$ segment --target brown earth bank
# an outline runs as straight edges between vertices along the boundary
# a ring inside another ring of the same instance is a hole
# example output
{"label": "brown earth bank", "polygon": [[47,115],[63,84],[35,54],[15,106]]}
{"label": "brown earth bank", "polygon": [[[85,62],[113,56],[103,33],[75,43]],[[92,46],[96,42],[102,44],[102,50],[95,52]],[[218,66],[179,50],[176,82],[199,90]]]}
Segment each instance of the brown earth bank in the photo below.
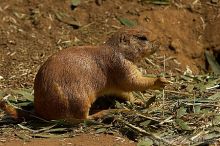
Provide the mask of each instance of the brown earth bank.
{"label": "brown earth bank", "polygon": [[[61,49],[76,45],[95,45],[103,43],[107,37],[118,29],[124,26],[120,23],[119,18],[126,18],[137,22],[137,25],[144,27],[152,31],[161,45],[159,55],[163,56],[165,54],[167,58],[172,57],[167,63],[167,71],[171,70],[173,71],[178,70],[185,71],[187,66],[196,74],[206,71],[204,49],[209,48],[218,50],[219,46],[219,9],[219,5],[215,5],[208,1],[196,1],[191,0],[185,1],[175,1],[172,5],[161,6],[146,4],[140,1],[131,0],[129,1],[111,1],[105,0],[99,5],[94,1],[90,0],[81,2],[79,6],[71,10],[71,2],[67,0],[65,1],[36,1],[20,0],[4,1],[0,1],[0,28],[0,45],[1,71],[0,69],[1,83],[0,88],[32,87],[35,74],[41,64],[53,53]],[[78,23],[81,27],[77,29]]]}
{"label": "brown earth bank", "polygon": [[[188,67],[195,74],[207,72],[208,67],[206,61],[204,53],[205,49],[214,50],[216,57],[220,51],[220,2],[216,2],[211,0],[175,0],[169,5],[158,5],[148,4],[140,0],[102,0],[98,1],[92,0],[84,0],[75,8],[71,7],[71,0],[58,1],[52,0],[45,1],[41,0],[36,1],[24,0],[1,0],[0,5],[0,89],[29,88],[33,87],[33,80],[40,65],[53,53],[71,46],[82,45],[97,45],[103,43],[106,39],[110,35],[118,29],[124,27],[118,19],[125,18],[136,22],[138,26],[144,27],[152,31],[160,44],[159,51],[157,54],[156,62],[165,56],[167,58],[166,67],[166,72],[183,73]],[[57,145],[91,145],[135,145],[128,140],[123,143],[116,141],[114,137],[105,135],[94,136],[81,134],[83,135],[64,140],[55,139],[40,140],[34,140],[25,144],[21,141],[7,141],[4,143],[0,143],[0,145]],[[155,71],[147,70],[148,74]]]}

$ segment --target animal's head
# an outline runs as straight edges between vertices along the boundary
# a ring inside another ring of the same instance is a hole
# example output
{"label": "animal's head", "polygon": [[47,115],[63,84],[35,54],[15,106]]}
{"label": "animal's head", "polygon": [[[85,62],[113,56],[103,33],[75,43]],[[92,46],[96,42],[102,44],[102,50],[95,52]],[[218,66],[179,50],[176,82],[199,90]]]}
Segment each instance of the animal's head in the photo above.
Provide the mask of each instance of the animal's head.
{"label": "animal's head", "polygon": [[121,30],[120,30],[114,34],[107,40],[106,44],[112,47],[118,52],[122,54],[125,58],[133,62],[139,61],[141,59],[146,56],[148,56],[152,54],[156,51],[157,47],[158,46],[155,46],[156,42],[154,38],[152,37],[152,33],[149,31],[142,29],[123,29]]}

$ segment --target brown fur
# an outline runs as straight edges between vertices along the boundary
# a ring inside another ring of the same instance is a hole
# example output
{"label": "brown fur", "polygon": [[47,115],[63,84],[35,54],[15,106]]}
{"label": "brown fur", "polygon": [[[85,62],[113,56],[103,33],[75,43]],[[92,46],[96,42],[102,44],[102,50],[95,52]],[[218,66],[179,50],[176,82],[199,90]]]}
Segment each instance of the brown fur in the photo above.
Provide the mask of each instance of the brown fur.
{"label": "brown fur", "polygon": [[[107,41],[104,45],[95,47],[91,46],[74,47],[60,51],[51,56],[40,68],[36,76],[34,84],[34,102],[35,114],[38,116],[48,120],[55,119],[92,119],[98,117],[97,114],[93,115],[89,115],[90,107],[97,98],[104,95],[115,95],[127,100],[133,101],[133,98],[129,92],[134,91],[142,91],[150,88],[153,89],[158,89],[164,87],[167,83],[166,79],[162,78],[151,78],[143,77],[141,73],[137,69],[137,68],[133,63],[148,55],[152,54],[155,50],[154,41],[151,36],[150,32],[138,29],[123,29],[113,35]],[[103,113],[99,114],[103,116]]]}

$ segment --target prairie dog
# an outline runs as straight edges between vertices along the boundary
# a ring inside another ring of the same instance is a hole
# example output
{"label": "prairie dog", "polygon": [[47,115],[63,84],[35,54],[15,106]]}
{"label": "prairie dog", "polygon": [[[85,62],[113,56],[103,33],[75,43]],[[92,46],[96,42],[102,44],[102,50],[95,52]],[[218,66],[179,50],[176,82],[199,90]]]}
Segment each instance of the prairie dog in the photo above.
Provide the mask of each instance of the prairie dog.
{"label": "prairie dog", "polygon": [[[134,64],[142,58],[151,54],[156,51],[152,34],[148,31],[137,29],[121,29],[110,37],[102,46],[78,46],[62,50],[49,57],[47,61],[42,65],[37,74],[34,83],[34,105],[35,115],[48,120],[57,119],[95,119],[100,114],[89,115],[89,111],[91,106],[98,97],[105,95],[115,95],[125,100],[133,101],[133,98],[130,93],[132,91],[143,91],[147,89],[158,89],[163,87],[169,82],[164,78],[153,78],[143,77]],[[104,113],[100,113],[101,116]]]}

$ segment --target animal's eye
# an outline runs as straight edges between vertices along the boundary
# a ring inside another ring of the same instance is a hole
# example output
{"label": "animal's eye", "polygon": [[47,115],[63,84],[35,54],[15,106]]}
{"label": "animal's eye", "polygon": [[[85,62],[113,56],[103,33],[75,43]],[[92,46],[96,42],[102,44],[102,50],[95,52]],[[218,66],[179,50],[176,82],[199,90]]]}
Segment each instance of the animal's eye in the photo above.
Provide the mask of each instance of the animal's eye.
{"label": "animal's eye", "polygon": [[144,36],[137,36],[138,39],[142,41],[148,41],[148,39]]}

